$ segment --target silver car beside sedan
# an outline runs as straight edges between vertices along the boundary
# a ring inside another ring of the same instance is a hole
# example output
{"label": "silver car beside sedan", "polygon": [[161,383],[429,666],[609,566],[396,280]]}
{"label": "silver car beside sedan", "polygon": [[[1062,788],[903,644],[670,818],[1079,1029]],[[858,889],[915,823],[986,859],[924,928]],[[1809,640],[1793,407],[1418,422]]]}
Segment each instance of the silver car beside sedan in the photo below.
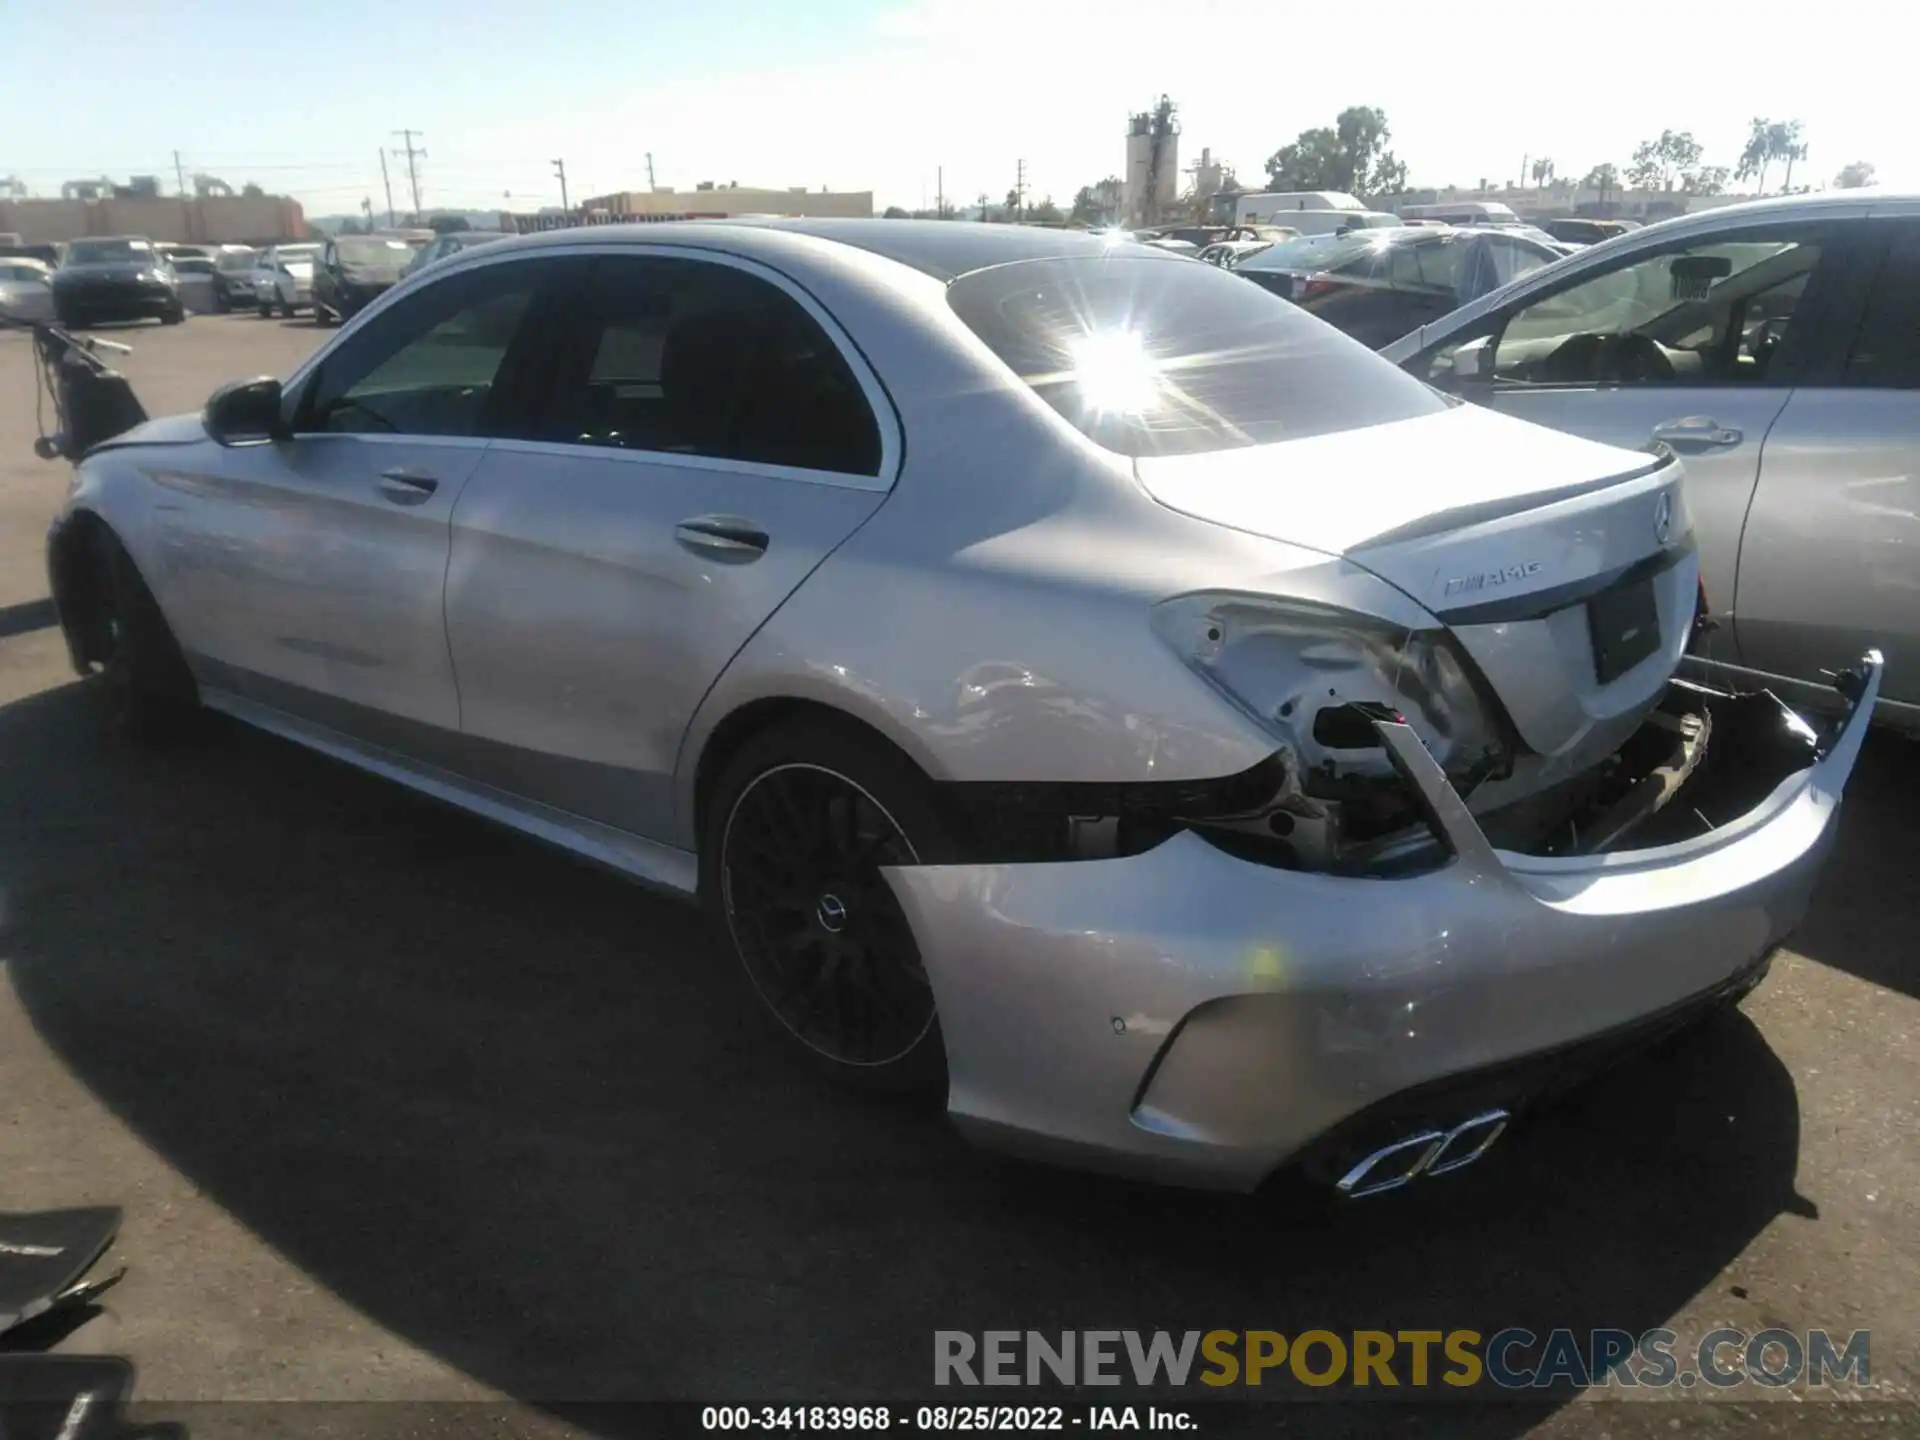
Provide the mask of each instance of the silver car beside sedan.
{"label": "silver car beside sedan", "polygon": [[136,734],[169,735],[207,706],[712,907],[749,990],[796,1052],[846,1080],[936,1092],[968,1136],[1025,1154],[1196,1185],[1246,1189],[1288,1166],[1361,1196],[1469,1165],[1566,1078],[1751,987],[1806,906],[1880,682],[1877,653],[1835,652],[1845,719],[1810,724],[1772,699],[1674,679],[1700,611],[1693,510],[1672,451],[1615,449],[1453,401],[1278,297],[1154,247],[1065,232],[961,223],[815,220],[599,227],[500,241],[453,256],[388,291],[289,376],[228,385],[197,415],[151,421],[90,451],[48,542],[54,592],[76,669],[100,673]]}
{"label": "silver car beside sedan", "polygon": [[1869,644],[1886,646],[1889,665],[1879,718],[1920,732],[1920,608],[1913,557],[1920,552],[1920,197],[1855,190],[1737,204],[1658,223],[1605,242],[1426,325],[1381,352],[1422,379],[1492,410],[1615,445],[1664,444],[1684,455],[1707,595],[1721,621],[1688,664],[1710,680],[1776,688],[1801,703],[1822,704],[1835,654]]}

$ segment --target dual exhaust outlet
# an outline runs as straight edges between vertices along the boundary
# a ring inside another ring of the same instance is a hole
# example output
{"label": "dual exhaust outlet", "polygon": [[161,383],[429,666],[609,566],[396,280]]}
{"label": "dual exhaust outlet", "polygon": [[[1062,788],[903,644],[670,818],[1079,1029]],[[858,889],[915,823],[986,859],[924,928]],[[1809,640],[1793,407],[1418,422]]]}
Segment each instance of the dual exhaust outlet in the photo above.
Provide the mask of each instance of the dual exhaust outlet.
{"label": "dual exhaust outlet", "polygon": [[1351,1199],[1393,1191],[1420,1179],[1463,1169],[1479,1160],[1501,1136],[1511,1118],[1506,1110],[1494,1108],[1478,1114],[1447,1130],[1427,1129],[1393,1142],[1366,1155],[1336,1182],[1335,1189],[1342,1197]]}

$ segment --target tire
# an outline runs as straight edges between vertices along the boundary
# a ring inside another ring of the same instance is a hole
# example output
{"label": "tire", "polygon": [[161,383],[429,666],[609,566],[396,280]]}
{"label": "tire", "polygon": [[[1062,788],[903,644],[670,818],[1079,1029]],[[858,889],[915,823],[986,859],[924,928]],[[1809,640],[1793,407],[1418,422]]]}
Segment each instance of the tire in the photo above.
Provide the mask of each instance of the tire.
{"label": "tire", "polygon": [[936,863],[955,852],[927,779],[899,753],[830,722],[807,718],[777,726],[751,738],[723,769],[702,821],[701,874],[712,877],[706,896],[761,1008],[804,1057],[836,1079],[863,1088],[945,1097],[946,1063],[933,992],[905,916],[879,868],[886,863]]}
{"label": "tire", "polygon": [[270,303],[256,301],[256,313],[258,318],[263,319],[271,318],[272,312],[272,307]]}
{"label": "tire", "polygon": [[163,743],[184,737],[200,712],[198,692],[180,648],[159,607],[132,560],[116,537],[102,528],[93,542],[96,622],[106,658],[99,673],[112,719],[128,738],[138,743]]}
{"label": "tire", "polygon": [[184,306],[176,306],[175,308],[161,315],[160,320],[163,325],[178,325],[184,322],[185,318]]}

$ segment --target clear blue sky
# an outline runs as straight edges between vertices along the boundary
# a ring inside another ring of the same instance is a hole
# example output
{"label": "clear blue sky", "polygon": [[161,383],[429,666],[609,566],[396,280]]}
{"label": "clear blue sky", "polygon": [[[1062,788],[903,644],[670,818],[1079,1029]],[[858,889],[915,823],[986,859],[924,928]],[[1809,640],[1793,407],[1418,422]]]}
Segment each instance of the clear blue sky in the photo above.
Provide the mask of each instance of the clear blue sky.
{"label": "clear blue sky", "polygon": [[[1552,155],[1562,175],[1627,158],[1636,142],[1664,128],[1692,129],[1713,162],[1733,163],[1752,115],[1803,119],[1813,154],[1801,173],[1818,184],[1855,158],[1875,162],[1884,181],[1920,186],[1920,129],[1908,121],[1911,47],[1897,31],[1897,7],[1851,0],[1777,11],[1726,0],[1611,0],[1604,6],[1496,0],[1392,0],[1304,10],[1269,0],[710,0],[697,4],[476,0],[310,0],[267,4],[17,0],[9,6],[0,78],[9,117],[0,164],[42,195],[77,177],[155,173],[172,189],[174,164],[296,195],[314,215],[385,206],[378,157],[404,126],[424,132],[423,198],[428,205],[531,209],[560,199],[548,160],[566,157],[572,197],[645,185],[649,150],[660,182],[874,189],[879,203],[929,204],[943,164],[948,199],[1005,194],[1023,158],[1034,195],[1060,198],[1121,168],[1125,117],[1166,90],[1181,107],[1183,165],[1209,146],[1255,183],[1271,150],[1350,103],[1382,105],[1418,185],[1518,176],[1527,156]],[[389,156],[396,203],[405,205],[404,162]]]}

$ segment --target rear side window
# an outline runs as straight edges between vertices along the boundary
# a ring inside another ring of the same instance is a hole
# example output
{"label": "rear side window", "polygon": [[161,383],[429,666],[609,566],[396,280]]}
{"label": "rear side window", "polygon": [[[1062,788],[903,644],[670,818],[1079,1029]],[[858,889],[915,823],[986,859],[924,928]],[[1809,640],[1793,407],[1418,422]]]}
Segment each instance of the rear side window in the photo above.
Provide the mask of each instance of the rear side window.
{"label": "rear side window", "polygon": [[1028,261],[986,268],[957,279],[947,290],[951,307],[1006,365],[1070,422],[1101,446],[1132,457],[1190,454],[1288,440],[1410,419],[1444,409],[1450,402],[1358,343],[1278,296],[1209,265],[1132,256],[1092,256]]}
{"label": "rear side window", "polygon": [[1907,227],[1897,236],[1883,264],[1867,304],[1867,310],[1848,357],[1845,376],[1848,385],[1920,390],[1920,227]]}
{"label": "rear side window", "polygon": [[599,259],[569,329],[568,349],[537,431],[542,439],[623,449],[683,454],[852,475],[878,475],[883,451],[878,423],[859,382],[834,342],[798,301],[772,283],[737,267],[676,257],[618,256]]}

